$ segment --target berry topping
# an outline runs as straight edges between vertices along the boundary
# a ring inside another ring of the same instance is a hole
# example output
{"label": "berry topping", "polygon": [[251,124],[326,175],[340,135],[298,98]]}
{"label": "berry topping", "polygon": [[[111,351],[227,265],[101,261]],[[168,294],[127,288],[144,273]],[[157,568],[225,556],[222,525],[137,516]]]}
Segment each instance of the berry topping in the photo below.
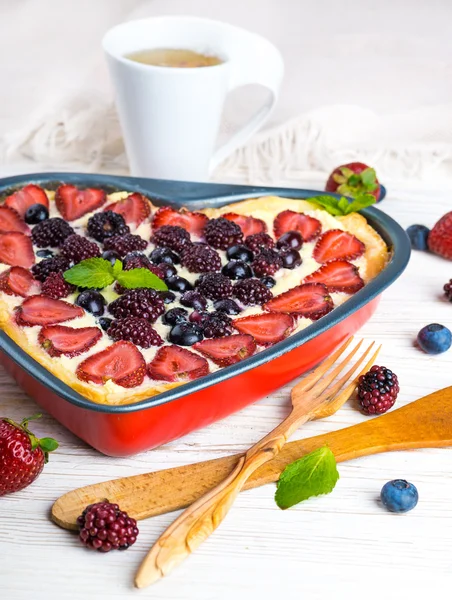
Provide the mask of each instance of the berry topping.
{"label": "berry topping", "polygon": [[241,228],[235,223],[223,217],[210,220],[204,228],[204,235],[206,240],[209,245],[216,249],[226,250],[230,246],[240,244],[243,238],[243,234]]}
{"label": "berry topping", "polygon": [[407,481],[402,479],[396,479],[386,483],[381,490],[380,497],[382,503],[389,511],[397,513],[404,513],[410,511],[417,505],[419,497],[418,492],[415,486]]}
{"label": "berry topping", "polygon": [[70,357],[79,355],[94,346],[101,337],[103,333],[96,327],[73,328],[61,325],[49,325],[42,328],[39,333],[38,340],[41,345],[51,357],[57,357],[63,355]]}
{"label": "berry topping", "polygon": [[36,295],[25,299],[21,306],[16,308],[16,322],[20,325],[27,326],[56,324],[83,316],[84,312],[82,308],[66,302],[62,300],[54,299],[44,295]]}
{"label": "berry topping", "polygon": [[108,204],[103,211],[111,211],[121,215],[127,224],[131,223],[137,226],[139,225],[149,217],[151,212],[151,206],[149,200],[143,195],[135,192],[125,198],[113,203]]}
{"label": "berry topping", "polygon": [[333,260],[353,260],[364,254],[365,250],[365,245],[353,235],[345,231],[337,229],[327,231],[320,237],[315,246],[313,253],[313,258],[320,263],[324,263]]}
{"label": "berry topping", "polygon": [[27,210],[25,214],[24,219],[27,224],[36,224],[49,218],[49,211],[44,205],[40,204],[32,204]]}
{"label": "berry topping", "polygon": [[274,275],[283,266],[283,262],[279,254],[276,250],[269,248],[262,248],[260,252],[256,257],[251,265],[257,277],[261,277],[267,275]]}
{"label": "berry topping", "polygon": [[165,312],[164,303],[159,293],[152,289],[140,288],[126,291],[120,298],[113,301],[109,306],[109,311],[115,318],[120,319],[131,316],[143,318],[150,322],[154,322],[161,315]]}
{"label": "berry topping", "polygon": [[297,231],[301,234],[303,242],[311,241],[319,235],[321,231],[321,225],[320,221],[303,213],[295,212],[291,210],[285,210],[277,215],[274,221],[274,232],[276,238],[280,238],[284,233],[291,231]]}
{"label": "berry topping", "polygon": [[49,273],[49,275],[43,283],[41,289],[41,293],[52,298],[56,299],[60,299],[65,298],[75,291],[76,287],[70,283],[66,282],[61,271]]}
{"label": "berry topping", "polygon": [[169,334],[168,338],[171,343],[183,346],[191,346],[203,339],[203,333],[202,328],[195,323],[183,321],[181,321],[174,325]]}
{"label": "berry topping", "polygon": [[449,350],[452,344],[452,335],[450,330],[441,324],[433,323],[422,328],[419,332],[417,337],[417,341],[421,349],[428,354],[439,354]]}
{"label": "berry topping", "polygon": [[211,300],[216,300],[229,297],[232,293],[232,284],[229,278],[220,273],[207,273],[202,275],[196,282],[196,286],[200,293],[207,298]]}
{"label": "berry topping", "polygon": [[114,320],[108,329],[108,334],[114,341],[127,340],[143,348],[148,348],[152,346],[159,346],[163,344],[163,340],[146,319],[135,317],[127,317],[122,319]]}
{"label": "berry topping", "polygon": [[178,255],[169,248],[161,247],[157,247],[151,252],[150,256],[150,260],[154,263],[159,265],[163,263],[171,265],[180,263],[180,259]]}
{"label": "berry topping", "polygon": [[17,232],[25,234],[29,234],[30,231],[29,228],[23,220],[16,211],[4,205],[0,207],[0,233]]}
{"label": "berry topping", "polygon": [[273,312],[277,312],[288,313],[301,316],[313,320],[317,320],[331,311],[335,307],[331,298],[325,285],[318,283],[310,283],[295,287],[273,298],[264,305],[264,309]]}
{"label": "berry topping", "polygon": [[264,232],[268,229],[264,221],[250,216],[240,215],[233,213],[227,213],[221,216],[226,219],[227,219],[237,224],[241,228],[244,237],[247,237],[257,233]]}
{"label": "berry topping", "polygon": [[101,242],[111,237],[118,236],[122,236],[130,233],[129,227],[125,222],[124,218],[119,214],[110,210],[94,214],[94,215],[89,218],[87,226],[87,232],[89,236]]}
{"label": "berry topping", "polygon": [[231,334],[233,330],[232,325],[232,319],[226,315],[226,313],[220,311],[216,313],[207,313],[202,320],[201,325],[205,338],[217,338],[226,336]]}
{"label": "berry topping", "polygon": [[190,381],[206,375],[210,372],[206,359],[184,348],[176,346],[166,346],[159,349],[148,368],[148,374],[151,379],[175,382],[181,382]]}
{"label": "berry topping", "polygon": [[30,271],[22,267],[13,267],[3,272],[0,276],[0,291],[5,293],[8,295],[13,295],[25,297],[39,293],[39,284],[33,277]]}
{"label": "berry topping", "polygon": [[88,312],[95,316],[102,316],[104,312],[106,301],[102,294],[96,290],[92,289],[88,289],[81,292],[76,299],[75,303],[83,308]]}
{"label": "berry topping", "polygon": [[161,262],[158,266],[159,270],[162,272],[162,276],[165,280],[176,275],[177,271],[176,267],[172,264],[170,264],[165,262]]}
{"label": "berry topping", "polygon": [[237,246],[232,246],[227,249],[226,255],[229,260],[239,260],[245,262],[250,262],[254,259],[254,255],[252,251],[247,246],[243,245],[235,245]]}
{"label": "berry topping", "polygon": [[109,328],[113,321],[113,319],[105,317],[100,317],[98,320],[98,322],[103,331],[108,331]]}
{"label": "berry topping", "polygon": [[207,339],[195,344],[194,348],[203,355],[210,359],[216,364],[222,367],[234,364],[253,355],[256,350],[256,343],[251,335],[243,334],[238,334],[220,338]]}
{"label": "berry topping", "polygon": [[52,258],[46,258],[41,261],[32,267],[32,273],[35,279],[44,282],[51,273],[56,273],[66,271],[69,267],[69,261],[63,256],[56,256]]}
{"label": "berry topping", "polygon": [[201,293],[197,291],[186,291],[182,296],[180,300],[181,304],[184,306],[192,308],[196,310],[204,310],[207,306],[207,301],[205,297]]}
{"label": "berry topping", "polygon": [[130,270],[137,268],[146,268],[157,276],[162,279],[164,276],[164,272],[161,267],[151,263],[149,259],[145,255],[138,252],[131,252],[124,257],[122,261],[123,263],[123,268],[125,271]]}
{"label": "berry topping", "polygon": [[86,238],[77,234],[73,234],[66,238],[61,248],[61,254],[67,258],[72,263],[76,264],[86,259],[100,256],[100,250],[96,243],[92,242]]}
{"label": "berry topping", "polygon": [[90,356],[78,365],[76,372],[77,377],[83,381],[91,382],[103,385],[110,380],[121,387],[130,388],[138,386],[142,383],[146,372],[146,365],[142,355],[135,345],[130,342],[121,340],[113,344],[102,351]]}
{"label": "berry topping", "polygon": [[212,248],[206,244],[193,244],[182,253],[182,265],[188,269],[191,273],[202,273],[221,270],[221,260],[219,254]]}
{"label": "berry topping", "polygon": [[276,285],[276,281],[273,277],[269,276],[266,276],[261,278],[261,282],[268,288],[270,289],[274,287]]}
{"label": "berry topping", "polygon": [[28,208],[33,205],[37,204],[41,204],[48,209],[49,207],[49,202],[45,191],[40,187],[33,184],[29,184],[6,198],[5,202],[5,206],[13,209],[23,218]]}
{"label": "berry topping", "polygon": [[260,280],[253,278],[238,281],[233,287],[233,294],[243,305],[261,305],[271,300],[273,296],[272,292]]}
{"label": "berry topping", "polygon": [[157,229],[151,239],[152,242],[157,246],[166,247],[180,254],[191,242],[189,232],[180,226],[164,225]]}
{"label": "berry topping", "polygon": [[295,249],[289,247],[285,247],[280,250],[280,255],[282,262],[283,268],[290,269],[294,269],[302,264],[302,260],[299,252]]}
{"label": "berry topping", "polygon": [[364,282],[359,274],[359,269],[352,264],[344,260],[335,260],[327,263],[311,274],[304,279],[304,283],[312,283],[316,282],[324,284],[328,288],[329,292],[343,292],[353,294],[364,286]]}
{"label": "berry topping", "polygon": [[452,279],[447,283],[445,284],[443,288],[446,297],[451,303],[452,301]]}
{"label": "berry topping", "polygon": [[202,233],[205,226],[208,222],[208,218],[204,214],[196,212],[191,212],[182,208],[179,212],[168,206],[160,207],[152,219],[152,227],[154,231],[165,225],[177,226],[181,227],[190,233],[200,236]]}
{"label": "berry topping", "polygon": [[139,532],[137,525],[136,520],[129,517],[127,513],[120,510],[118,505],[107,502],[102,502],[89,505],[77,519],[77,523],[80,530],[79,537],[81,541],[86,547],[103,552],[108,552],[112,550],[125,550],[135,543],[137,537]]}
{"label": "berry topping", "polygon": [[294,320],[291,315],[283,313],[263,313],[265,314],[253,315],[234,320],[234,327],[241,333],[252,335],[257,344],[268,346],[280,341],[287,337],[292,331],[294,327]]}
{"label": "berry topping", "polygon": [[58,187],[55,194],[55,204],[61,215],[68,221],[76,220],[86,214],[95,210],[104,204],[106,200],[106,193],[100,189],[90,188],[82,190],[73,185],[65,184]]}
{"label": "berry topping", "polygon": [[169,291],[162,291],[164,292],[160,292],[160,294],[163,300],[165,305],[173,303],[176,299],[176,295],[173,292]]}
{"label": "berry topping", "polygon": [[40,258],[50,258],[54,256],[54,252],[52,250],[48,249],[41,249],[36,251],[36,256]]}
{"label": "berry topping", "polygon": [[128,234],[123,235],[118,235],[107,238],[104,243],[104,248],[107,250],[112,250],[118,253],[122,257],[131,252],[138,251],[143,251],[147,247],[148,243],[138,235]]}
{"label": "berry topping", "polygon": [[192,284],[186,279],[182,277],[178,276],[171,276],[165,280],[167,285],[169,289],[176,292],[183,293],[187,291],[192,290],[193,288]]}
{"label": "berry topping", "polygon": [[52,247],[60,247],[66,238],[75,233],[72,227],[62,218],[57,217],[55,218],[50,218],[37,224],[32,231],[32,236],[33,244],[41,248]]}
{"label": "berry topping", "polygon": [[225,299],[216,300],[213,305],[216,311],[223,312],[230,315],[235,315],[239,314],[242,310],[234,300],[227,298],[223,298]]}
{"label": "berry topping", "polygon": [[188,317],[188,311],[184,309],[179,307],[175,307],[167,311],[162,318],[162,322],[166,325],[173,326],[178,323],[183,321],[187,321]]}
{"label": "berry topping", "polygon": [[366,193],[373,195],[378,202],[380,198],[380,185],[376,177],[375,170],[360,162],[352,162],[337,167],[330,175],[326,184],[325,190],[329,192],[336,192],[343,195],[351,197],[356,197]]}
{"label": "berry topping", "polygon": [[435,224],[428,237],[428,246],[431,251],[447,259],[452,260],[452,210],[446,214]]}
{"label": "berry topping", "polygon": [[241,279],[245,279],[253,277],[253,271],[251,267],[246,263],[242,261],[238,260],[234,260],[228,262],[221,270],[222,275],[230,279],[236,280]]}
{"label": "berry topping", "polygon": [[377,414],[382,414],[388,411],[394,404],[398,394],[399,388],[397,376],[385,367],[374,365],[367,373],[359,377],[357,389],[358,401],[363,413],[370,415]]}
{"label": "berry topping", "polygon": [[290,248],[296,250],[301,250],[303,243],[303,237],[299,231],[294,230],[290,230],[285,233],[278,239],[276,244],[278,248]]}
{"label": "berry topping", "polygon": [[112,250],[108,250],[103,252],[101,256],[104,260],[108,260],[112,266],[113,265],[114,265],[116,261],[121,259],[120,255],[116,252]]}
{"label": "berry topping", "polygon": [[273,239],[268,233],[264,232],[260,232],[249,236],[245,239],[245,244],[251,251],[255,253],[259,253],[262,248],[273,248],[275,244]]}
{"label": "berry topping", "polygon": [[8,265],[29,268],[34,264],[35,258],[31,241],[29,237],[19,232],[10,232],[8,233],[0,234],[0,262]]}
{"label": "berry topping", "polygon": [[428,238],[430,230],[427,226],[415,224],[408,227],[406,231],[407,234],[410,239],[412,249],[423,251],[428,251]]}

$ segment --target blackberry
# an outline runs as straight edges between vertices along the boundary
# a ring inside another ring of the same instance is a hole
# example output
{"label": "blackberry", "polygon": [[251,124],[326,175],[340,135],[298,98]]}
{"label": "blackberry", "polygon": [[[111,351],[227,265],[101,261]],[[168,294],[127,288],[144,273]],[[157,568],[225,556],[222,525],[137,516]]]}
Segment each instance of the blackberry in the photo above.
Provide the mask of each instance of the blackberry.
{"label": "blackberry", "polygon": [[162,318],[162,322],[166,325],[174,326],[177,322],[187,321],[188,317],[188,311],[182,308],[177,307],[171,309],[166,312]]}
{"label": "blackberry", "polygon": [[452,301],[452,279],[447,283],[445,284],[443,289],[446,297],[451,303]]}
{"label": "blackberry", "polygon": [[61,253],[71,262],[75,264],[80,262],[86,259],[100,256],[100,250],[96,243],[92,242],[86,238],[76,234],[74,234],[67,237],[61,248]]}
{"label": "blackberry", "polygon": [[223,312],[219,312],[215,313],[210,313],[203,321],[201,326],[203,330],[204,336],[207,338],[214,338],[223,337],[231,334],[233,330],[232,325],[232,319]]}
{"label": "blackberry", "polygon": [[201,293],[197,291],[187,291],[181,297],[180,301],[182,305],[197,310],[202,310],[206,309],[207,305],[207,301],[205,297]]}
{"label": "blackberry", "polygon": [[163,269],[159,266],[152,264],[148,258],[144,255],[138,252],[131,252],[126,255],[123,260],[123,268],[125,271],[134,269],[139,268],[146,268],[158,277],[162,279],[164,278],[164,273]]}
{"label": "blackberry", "polygon": [[221,269],[221,259],[218,253],[212,248],[206,244],[193,244],[182,253],[182,265],[186,267],[190,272],[197,273],[203,273],[217,271]]}
{"label": "blackberry", "polygon": [[131,316],[136,317],[143,318],[153,323],[161,314],[165,313],[164,302],[160,295],[154,289],[140,288],[126,291],[120,298],[113,301],[109,306],[109,311],[115,318],[120,319]]}
{"label": "blackberry", "polygon": [[213,248],[225,250],[230,246],[240,244],[243,239],[243,233],[239,225],[223,217],[220,217],[215,219],[211,219],[206,225],[204,229],[204,236],[209,245],[213,247]]}
{"label": "blackberry", "polygon": [[206,273],[200,277],[196,283],[196,286],[200,293],[207,298],[211,300],[215,300],[230,297],[232,293],[232,284],[229,278],[220,273]]}
{"label": "blackberry", "polygon": [[61,271],[50,273],[42,285],[41,292],[42,294],[50,297],[56,299],[60,299],[65,298],[76,290],[76,286],[66,282]]}
{"label": "blackberry", "polygon": [[144,250],[147,246],[148,242],[139,236],[128,233],[124,235],[117,235],[107,238],[104,243],[104,248],[107,250],[112,250],[118,253],[121,258],[131,252]]}
{"label": "blackberry", "polygon": [[179,226],[164,225],[159,228],[155,232],[151,240],[156,246],[162,247],[166,247],[180,254],[191,242],[189,232],[183,228]]}
{"label": "blackberry", "polygon": [[151,261],[156,264],[161,264],[163,263],[172,265],[180,263],[180,259],[178,255],[169,248],[161,247],[157,247],[151,252],[150,257]]}
{"label": "blackberry", "polygon": [[148,348],[152,346],[160,346],[163,344],[163,340],[146,319],[137,317],[128,317],[116,320],[112,322],[108,329],[108,335],[115,341],[124,340],[129,341],[143,348]]}
{"label": "blackberry", "polygon": [[243,279],[234,284],[233,289],[233,295],[242,303],[246,305],[261,305],[270,300],[273,296],[272,292],[268,289],[264,283],[257,279],[253,278],[249,279]]}
{"label": "blackberry", "polygon": [[87,230],[88,235],[100,242],[102,242],[106,239],[118,235],[125,235],[130,233],[130,227],[126,224],[122,215],[109,210],[109,211],[100,212],[95,214],[88,219]]}
{"label": "blackberry", "polygon": [[213,305],[216,311],[223,312],[230,315],[235,315],[239,314],[242,310],[234,300],[227,298],[223,298],[225,299],[216,300]]}
{"label": "blackberry", "polygon": [[358,394],[358,401],[363,412],[368,415],[384,413],[394,405],[399,389],[397,376],[387,368],[374,365],[367,373],[359,378],[357,390]]}
{"label": "blackberry", "polygon": [[64,271],[69,268],[69,261],[63,256],[59,255],[54,257],[45,259],[34,265],[31,270],[34,278],[42,282],[44,282],[51,273],[55,272],[55,273]]}
{"label": "blackberry", "polygon": [[264,232],[260,232],[246,237],[244,244],[255,253],[259,253],[262,248],[273,248],[275,244],[273,238],[268,234]]}
{"label": "blackberry", "polygon": [[58,217],[54,217],[43,221],[34,226],[32,233],[32,243],[40,248],[53,247],[59,247],[64,242],[66,238],[75,233],[74,229],[63,219]]}
{"label": "blackberry", "polygon": [[283,265],[283,260],[276,250],[269,248],[262,248],[260,252],[252,263],[252,267],[256,276],[262,277],[268,275],[273,276]]}
{"label": "blackberry", "polygon": [[80,531],[79,536],[82,543],[89,548],[104,552],[108,552],[115,549],[124,550],[134,544],[139,532],[137,525],[136,520],[129,517],[127,513],[120,510],[118,505],[107,502],[101,502],[95,504],[89,505],[77,519],[77,523]]}

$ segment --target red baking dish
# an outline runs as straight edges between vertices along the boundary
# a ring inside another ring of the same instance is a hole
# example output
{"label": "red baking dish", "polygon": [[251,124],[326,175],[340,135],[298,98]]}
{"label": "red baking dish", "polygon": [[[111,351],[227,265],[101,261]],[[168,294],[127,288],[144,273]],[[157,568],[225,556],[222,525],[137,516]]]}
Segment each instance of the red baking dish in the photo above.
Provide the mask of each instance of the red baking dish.
{"label": "red baking dish", "polygon": [[[394,220],[375,208],[362,211],[368,221],[382,236],[392,251],[390,262],[378,276],[345,303],[304,330],[267,349],[241,362],[143,401],[132,404],[113,406],[93,403],[65,384],[40,365],[8,337],[4,332],[0,332],[0,361],[26,393],[75,434],[102,453],[113,456],[126,456],[161,445],[220,419],[271,393],[320,362],[340,343],[359,329],[371,316],[376,309],[381,292],[400,276],[409,261],[410,243],[404,231]],[[267,195],[278,195],[293,198],[305,198],[318,195],[318,191],[279,188],[190,183],[115,176],[66,173],[45,173],[0,179],[0,195],[10,194],[13,189],[33,182],[51,189],[63,181],[82,187],[95,186],[104,188],[109,192],[120,189],[140,192],[152,198],[154,204],[188,205],[193,209],[209,206],[219,206],[252,197]]]}

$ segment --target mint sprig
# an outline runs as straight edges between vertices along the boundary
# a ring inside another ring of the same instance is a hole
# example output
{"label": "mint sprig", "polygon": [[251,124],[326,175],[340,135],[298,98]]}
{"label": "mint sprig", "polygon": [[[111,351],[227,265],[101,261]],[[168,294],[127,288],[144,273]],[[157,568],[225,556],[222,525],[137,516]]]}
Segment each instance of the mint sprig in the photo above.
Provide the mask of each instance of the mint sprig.
{"label": "mint sprig", "polygon": [[127,271],[123,270],[122,262],[117,259],[113,265],[109,261],[102,258],[90,258],[80,262],[64,272],[63,276],[67,282],[77,286],[89,288],[103,288],[112,284],[116,281],[124,287],[129,289],[138,288],[151,288],[160,291],[165,291],[168,289],[164,281],[147,269],[143,268],[132,269]]}
{"label": "mint sprig", "polygon": [[282,509],[287,509],[311,497],[330,493],[334,488],[339,478],[335,458],[329,447],[325,446],[310,453],[288,465],[281,474],[277,484],[277,489],[275,495],[276,504]]}
{"label": "mint sprig", "polygon": [[328,212],[334,216],[344,216],[354,212],[358,212],[363,209],[374,204],[376,200],[374,196],[370,194],[361,194],[353,200],[351,202],[344,197],[338,198],[340,199],[327,195],[322,195],[306,198],[307,201],[325,209]]}

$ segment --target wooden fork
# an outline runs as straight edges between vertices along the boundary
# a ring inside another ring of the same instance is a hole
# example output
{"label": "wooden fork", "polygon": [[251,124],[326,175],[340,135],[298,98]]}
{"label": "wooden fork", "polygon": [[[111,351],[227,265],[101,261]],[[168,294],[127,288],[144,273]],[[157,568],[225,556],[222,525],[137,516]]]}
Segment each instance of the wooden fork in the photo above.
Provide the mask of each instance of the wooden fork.
{"label": "wooden fork", "polygon": [[333,414],[344,404],[354,391],[358,377],[372,366],[378,354],[380,347],[376,350],[358,374],[352,377],[358,367],[362,365],[372,350],[373,341],[353,366],[334,384],[335,379],[356,354],[361,346],[362,341],[328,374],[329,369],[350,344],[353,338],[350,338],[312,373],[293,388],[291,394],[292,409],[288,417],[271,432],[249,449],[240,459],[233,471],[219,484],[186,509],[160,537],[148,553],[138,570],[135,579],[136,587],[143,588],[165,576],[186,558],[204,541],[208,538],[224,519],[235,499],[252,473],[262,465],[274,458],[284,445],[292,433],[304,423],[315,418],[324,418]]}

